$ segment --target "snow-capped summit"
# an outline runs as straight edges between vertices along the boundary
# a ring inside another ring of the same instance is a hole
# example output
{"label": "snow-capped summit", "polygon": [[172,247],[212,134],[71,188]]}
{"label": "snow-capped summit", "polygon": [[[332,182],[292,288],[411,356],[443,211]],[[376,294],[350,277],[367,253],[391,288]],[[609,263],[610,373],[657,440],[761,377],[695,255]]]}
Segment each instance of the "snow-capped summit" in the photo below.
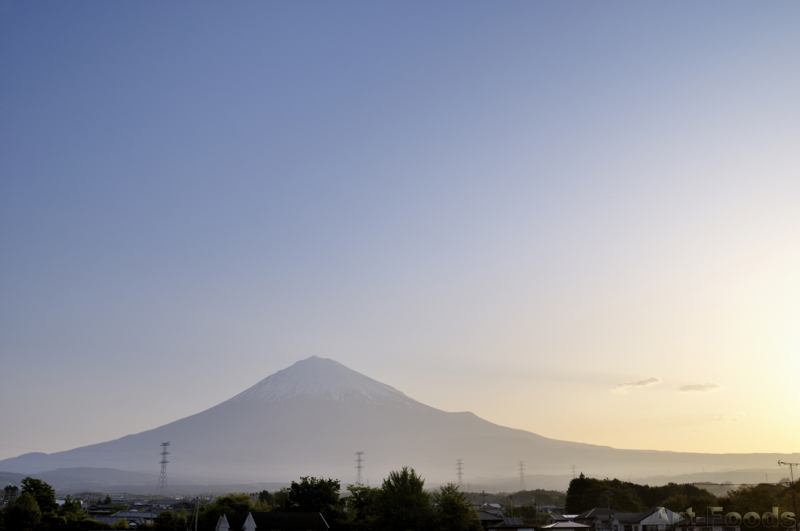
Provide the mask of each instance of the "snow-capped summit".
{"label": "snow-capped summit", "polygon": [[230,402],[241,401],[280,402],[299,397],[338,401],[356,400],[378,404],[401,403],[408,406],[423,406],[396,389],[350,369],[334,360],[311,356],[271,375],[231,399]]}

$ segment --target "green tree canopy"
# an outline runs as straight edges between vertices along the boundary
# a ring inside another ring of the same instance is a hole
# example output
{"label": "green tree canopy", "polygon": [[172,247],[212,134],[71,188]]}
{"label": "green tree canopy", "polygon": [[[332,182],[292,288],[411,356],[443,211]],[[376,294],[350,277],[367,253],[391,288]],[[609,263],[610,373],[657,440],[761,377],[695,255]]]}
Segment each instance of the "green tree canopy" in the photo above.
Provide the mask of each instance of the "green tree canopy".
{"label": "green tree canopy", "polygon": [[433,528],[433,512],[430,502],[430,497],[424,490],[424,479],[417,475],[413,468],[403,467],[401,471],[392,471],[382,484],[381,491],[376,502],[377,527],[390,531],[425,531]]}
{"label": "green tree canopy", "polygon": [[580,476],[571,480],[568,487],[565,508],[565,512],[568,514],[579,514],[584,512],[582,501],[583,494],[590,484],[591,481],[596,481],[585,477],[583,473],[581,472]]}
{"label": "green tree canopy", "polygon": [[182,531],[186,529],[188,524],[185,512],[178,514],[171,511],[162,511],[155,519],[153,525],[153,529],[157,531]]}
{"label": "green tree canopy", "polygon": [[14,499],[18,496],[19,492],[19,488],[15,485],[8,485],[4,487],[3,496],[3,501],[9,501]]}
{"label": "green tree canopy", "polygon": [[339,501],[340,484],[339,480],[310,477],[301,477],[299,483],[293,481],[287,492],[280,509],[289,512],[322,512],[338,505]]}
{"label": "green tree canopy", "polygon": [[216,528],[219,518],[222,514],[236,514],[247,513],[253,509],[253,503],[250,496],[246,494],[241,493],[239,494],[230,494],[217,498],[213,503],[205,505],[201,507],[198,521],[198,528],[203,531],[212,531]]}
{"label": "green tree canopy", "polygon": [[337,527],[344,516],[340,499],[340,480],[309,477],[301,477],[299,483],[293,481],[288,489],[283,490],[281,496],[276,496],[276,500],[280,500],[279,510],[289,512],[319,512],[332,527]]}
{"label": "green tree canopy", "polygon": [[347,522],[345,527],[349,527],[353,531],[370,531],[375,528],[377,499],[380,494],[380,489],[361,485],[348,485],[347,488],[351,495],[344,499],[344,504],[347,509]]}
{"label": "green tree canopy", "polygon": [[275,501],[274,497],[270,492],[266,490],[262,490],[262,491],[258,493],[257,500],[263,504],[268,505],[274,505]]}
{"label": "green tree canopy", "polygon": [[6,530],[25,531],[33,530],[40,521],[42,514],[34,496],[29,492],[24,492],[21,496],[9,504],[4,513]]}
{"label": "green tree canopy", "polygon": [[766,522],[762,519],[762,515],[772,512],[773,507],[778,507],[778,515],[775,515],[777,521],[781,512],[786,511],[792,511],[791,506],[782,505],[781,501],[788,489],[780,485],[766,484],[761,484],[750,486],[743,486],[731,491],[726,496],[719,498],[719,505],[724,508],[725,513],[733,511],[738,512],[743,518],[747,513],[754,512],[759,515],[760,524],[746,527],[758,530],[764,530],[778,527],[777,522]]}
{"label": "green tree canopy", "polygon": [[64,515],[69,513],[72,514],[79,515],[83,514],[83,510],[80,502],[71,498],[70,496],[67,496],[63,505],[58,510],[59,514]]}
{"label": "green tree canopy", "polygon": [[459,491],[458,485],[450,483],[441,487],[433,493],[434,524],[437,530],[444,531],[481,531],[482,527],[477,511],[470,505],[465,494]]}
{"label": "green tree canopy", "polygon": [[26,477],[22,482],[22,492],[31,494],[36,501],[41,512],[55,512],[58,508],[56,501],[54,489],[48,484],[42,480]]}

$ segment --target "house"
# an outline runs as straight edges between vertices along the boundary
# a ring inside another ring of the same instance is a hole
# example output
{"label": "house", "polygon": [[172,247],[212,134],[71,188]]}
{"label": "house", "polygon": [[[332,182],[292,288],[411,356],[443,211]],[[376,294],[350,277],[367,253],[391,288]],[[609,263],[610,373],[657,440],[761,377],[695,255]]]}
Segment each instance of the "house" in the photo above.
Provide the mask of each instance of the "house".
{"label": "house", "polygon": [[143,518],[137,517],[119,517],[115,515],[109,516],[98,516],[92,517],[93,520],[112,526],[121,520],[126,520],[129,526],[129,528],[134,529],[141,525],[145,525],[146,523]]}
{"label": "house", "polygon": [[194,500],[190,501],[183,501],[177,502],[171,505],[169,509],[173,512],[178,513],[184,509],[188,514],[194,512],[197,506],[197,502]]}
{"label": "house", "polygon": [[214,531],[326,531],[330,528],[321,513],[282,513],[278,512],[258,513],[251,512],[244,514],[222,514]]}
{"label": "house", "polygon": [[589,531],[591,528],[587,525],[578,523],[571,521],[561,521],[557,522],[551,523],[541,527],[542,530],[559,531]]}
{"label": "house", "polygon": [[640,513],[625,513],[603,508],[595,508],[576,516],[573,521],[594,528],[594,531],[674,531],[683,521],[681,515],[663,507],[656,506]]}
{"label": "house", "polygon": [[485,510],[477,510],[481,525],[484,529],[488,529],[488,528],[503,522],[503,517],[499,514]]}
{"label": "house", "polygon": [[621,527],[620,531],[674,531],[677,525],[683,522],[683,518],[677,513],[663,507],[653,507],[642,513],[616,513],[615,518]]}
{"label": "house", "polygon": [[244,529],[244,525],[250,513],[245,514],[223,514],[220,518],[214,531],[241,531]]}
{"label": "house", "polygon": [[[737,525],[733,526],[721,516],[696,516],[694,517],[684,518],[679,527],[676,528],[677,531],[741,531],[741,525]],[[796,531],[796,526],[783,528],[783,531]]]}
{"label": "house", "polygon": [[155,519],[161,511],[155,512],[131,510],[132,511],[120,511],[110,515],[110,518],[121,519],[126,519],[129,523],[135,519],[138,523],[153,524]]}
{"label": "house", "polygon": [[538,509],[540,513],[555,514],[562,514],[565,509],[565,506],[549,505],[538,505]]}
{"label": "house", "polygon": [[517,517],[512,517],[508,518],[503,518],[501,523],[498,523],[487,528],[487,529],[491,530],[498,529],[496,530],[523,531],[535,531],[534,525],[530,524],[525,524],[521,518]]}
{"label": "house", "polygon": [[574,520],[578,515],[576,514],[572,514],[568,515],[564,514],[550,514],[546,520],[545,525],[548,525],[560,522],[569,522]]}
{"label": "house", "polygon": [[612,509],[600,508],[594,508],[577,515],[572,521],[583,524],[588,526],[596,531],[620,531],[619,527],[619,523],[615,517],[616,511]]}

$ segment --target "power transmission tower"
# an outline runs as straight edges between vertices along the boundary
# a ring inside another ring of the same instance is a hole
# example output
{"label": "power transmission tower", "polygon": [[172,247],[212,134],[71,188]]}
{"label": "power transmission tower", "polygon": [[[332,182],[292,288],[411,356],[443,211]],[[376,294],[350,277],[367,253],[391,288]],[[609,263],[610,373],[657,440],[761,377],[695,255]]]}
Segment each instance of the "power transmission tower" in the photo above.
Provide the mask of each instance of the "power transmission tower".
{"label": "power transmission tower", "polygon": [[357,457],[356,461],[357,463],[356,467],[357,471],[357,475],[356,484],[358,485],[362,485],[362,475],[363,463],[362,465],[363,460],[362,455],[365,453],[362,451],[360,451],[355,454]]}
{"label": "power transmission tower", "polygon": [[520,480],[520,491],[522,491],[526,490],[524,471],[524,461],[520,461],[518,466],[519,470]]}
{"label": "power transmission tower", "polygon": [[167,466],[166,466],[169,461],[167,461],[166,456],[169,455],[167,448],[171,443],[166,441],[165,443],[161,443],[162,449],[161,455],[163,459],[160,461],[161,469],[158,484],[158,493],[160,498],[164,498],[167,485]]}
{"label": "power transmission tower", "polygon": [[571,467],[572,471],[573,479],[577,477],[576,474],[576,465],[572,464]]}
{"label": "power transmission tower", "polygon": [[462,462],[463,464],[463,459],[457,459],[457,470],[458,482],[458,486],[461,487],[463,483],[463,467]]}

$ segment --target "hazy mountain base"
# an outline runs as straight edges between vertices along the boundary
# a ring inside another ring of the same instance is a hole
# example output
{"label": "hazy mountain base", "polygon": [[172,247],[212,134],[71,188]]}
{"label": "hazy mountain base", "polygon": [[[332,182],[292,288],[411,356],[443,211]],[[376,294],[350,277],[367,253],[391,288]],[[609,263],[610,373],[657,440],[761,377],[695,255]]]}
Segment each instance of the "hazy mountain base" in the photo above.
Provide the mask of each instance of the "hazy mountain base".
{"label": "hazy mountain base", "polygon": [[[155,493],[158,480],[157,474],[146,474],[106,468],[93,468],[84,467],[41,472],[30,476],[47,482],[61,494],[72,494],[85,491],[97,491],[146,495]],[[626,478],[629,482],[656,487],[671,483],[696,484],[720,497],[741,484],[755,484],[777,481],[785,475],[785,470],[776,469],[755,469],[700,473],[669,476],[654,476],[642,478]],[[170,477],[167,493],[173,495],[191,495],[202,494],[217,495],[232,492],[258,492],[264,490],[276,490],[289,485],[291,481],[231,482],[196,481],[190,478]],[[463,490],[468,492],[493,494],[517,492],[521,489],[519,477],[508,476],[463,483]],[[531,489],[542,489],[555,492],[565,492],[573,476],[569,475],[525,475],[526,485]],[[0,472],[0,485],[10,484],[19,486],[26,474]],[[437,487],[445,483],[427,482],[430,487]],[[379,479],[372,484],[381,484]],[[343,480],[343,485],[351,483]]]}
{"label": "hazy mountain base", "polygon": [[162,441],[171,441],[169,477],[191,479],[180,483],[225,485],[230,483],[283,482],[314,474],[342,479],[343,483],[355,482],[354,451],[365,451],[365,479],[379,479],[402,466],[413,466],[432,484],[442,484],[455,480],[455,460],[464,460],[466,482],[493,486],[493,490],[509,490],[509,486],[490,478],[514,478],[519,460],[543,479],[541,485],[531,481],[530,486],[563,490],[570,476],[562,475],[575,465],[587,475],[601,477],[649,478],[658,473],[687,474],[699,470],[765,469],[780,460],[797,462],[800,454],[708,454],[628,450],[551,439],[521,430],[496,425],[467,412],[449,413],[425,405],[384,384],[349,369],[334,361],[312,357],[273,375],[218,406],[158,428],[111,441],[53,454],[34,453],[0,461],[0,470],[32,475],[63,468],[110,468],[140,473],[143,462],[152,461],[154,474],[158,471],[158,451]]}

